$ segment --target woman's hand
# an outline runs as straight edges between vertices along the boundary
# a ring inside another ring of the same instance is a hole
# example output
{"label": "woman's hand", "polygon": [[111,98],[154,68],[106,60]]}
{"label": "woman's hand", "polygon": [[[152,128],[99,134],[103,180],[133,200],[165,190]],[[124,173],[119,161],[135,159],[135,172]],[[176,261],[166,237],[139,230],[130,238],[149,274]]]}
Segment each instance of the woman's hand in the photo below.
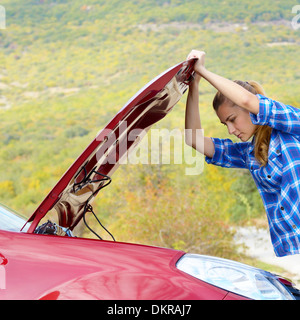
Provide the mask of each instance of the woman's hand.
{"label": "woman's hand", "polygon": [[241,107],[254,114],[258,114],[259,110],[259,99],[253,94],[234,82],[207,70],[204,65],[205,61],[205,52],[196,50],[192,50],[188,56],[187,60],[196,58],[197,60],[194,66],[194,70],[196,74],[205,79],[226,97],[235,104]]}
{"label": "woman's hand", "polygon": [[192,50],[187,57],[187,60],[194,59],[194,58],[198,59],[195,64],[194,67],[194,71],[201,76],[202,74],[202,72],[205,68],[205,53],[204,51]]}

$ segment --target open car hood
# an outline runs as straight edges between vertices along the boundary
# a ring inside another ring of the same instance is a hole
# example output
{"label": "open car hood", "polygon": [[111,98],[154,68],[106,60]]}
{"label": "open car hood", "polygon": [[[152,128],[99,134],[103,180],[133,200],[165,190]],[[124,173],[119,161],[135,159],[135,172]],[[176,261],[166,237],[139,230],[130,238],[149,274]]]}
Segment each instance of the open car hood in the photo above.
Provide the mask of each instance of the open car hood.
{"label": "open car hood", "polygon": [[90,205],[101,188],[110,182],[110,177],[117,168],[124,157],[128,156],[129,152],[134,149],[152,125],[166,116],[177,103],[186,90],[193,77],[193,67],[196,59],[182,62],[170,68],[151,81],[129,100],[104,128],[96,136],[88,146],[69,168],[41,203],[26,223],[32,222],[27,232],[33,233],[41,220],[53,207],[57,212],[60,226],[73,230],[81,219],[88,205]]}

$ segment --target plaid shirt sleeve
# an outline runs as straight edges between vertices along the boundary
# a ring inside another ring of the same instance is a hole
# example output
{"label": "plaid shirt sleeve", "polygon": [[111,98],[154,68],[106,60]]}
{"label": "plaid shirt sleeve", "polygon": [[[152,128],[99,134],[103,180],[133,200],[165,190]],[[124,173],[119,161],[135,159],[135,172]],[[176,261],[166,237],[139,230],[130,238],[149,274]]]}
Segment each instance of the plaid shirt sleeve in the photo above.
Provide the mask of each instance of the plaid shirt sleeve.
{"label": "plaid shirt sleeve", "polygon": [[214,144],[215,148],[215,152],[213,158],[206,157],[205,159],[207,163],[229,168],[246,168],[245,153],[249,146],[249,143],[234,143],[229,139],[211,138]]}
{"label": "plaid shirt sleeve", "polygon": [[256,125],[267,125],[275,129],[288,133],[296,135],[300,135],[300,109],[296,108],[292,106],[281,103],[258,94],[257,96],[259,99],[259,112],[257,115],[250,113],[251,121]]}

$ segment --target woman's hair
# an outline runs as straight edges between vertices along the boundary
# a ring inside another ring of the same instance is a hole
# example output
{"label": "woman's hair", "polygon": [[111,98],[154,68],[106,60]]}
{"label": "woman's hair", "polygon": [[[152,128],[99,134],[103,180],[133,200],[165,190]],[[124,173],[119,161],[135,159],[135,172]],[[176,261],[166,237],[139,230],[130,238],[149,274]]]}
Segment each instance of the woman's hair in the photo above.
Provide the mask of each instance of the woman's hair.
{"label": "woman's hair", "polygon": [[[262,166],[266,165],[268,161],[268,152],[271,134],[272,128],[268,126],[264,125],[262,126],[258,125],[254,133],[255,137],[255,144],[254,149],[255,157]],[[260,84],[252,80],[248,82],[237,80],[233,81],[240,85],[244,88],[250,92],[254,94],[260,94],[265,95],[264,90]],[[216,112],[220,106],[227,100],[228,100],[221,92],[217,92],[214,98],[213,103],[213,107]]]}

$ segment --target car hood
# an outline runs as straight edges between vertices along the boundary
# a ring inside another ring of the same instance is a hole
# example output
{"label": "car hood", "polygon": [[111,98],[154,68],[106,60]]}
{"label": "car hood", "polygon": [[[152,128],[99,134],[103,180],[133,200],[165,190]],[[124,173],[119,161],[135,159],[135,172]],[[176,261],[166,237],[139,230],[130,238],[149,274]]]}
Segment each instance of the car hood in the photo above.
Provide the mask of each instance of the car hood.
{"label": "car hood", "polygon": [[53,208],[57,211],[60,226],[69,228],[71,231],[76,226],[81,219],[88,205],[92,203],[99,190],[108,184],[111,176],[125,157],[135,148],[152,125],[166,116],[176,104],[184,93],[193,77],[193,67],[196,60],[191,60],[182,62],[170,68],[155,78],[146,85],[128,101],[103,129],[99,131],[97,135],[82,153],[69,168],[27,221],[31,224],[27,232],[33,233],[42,218]]}

